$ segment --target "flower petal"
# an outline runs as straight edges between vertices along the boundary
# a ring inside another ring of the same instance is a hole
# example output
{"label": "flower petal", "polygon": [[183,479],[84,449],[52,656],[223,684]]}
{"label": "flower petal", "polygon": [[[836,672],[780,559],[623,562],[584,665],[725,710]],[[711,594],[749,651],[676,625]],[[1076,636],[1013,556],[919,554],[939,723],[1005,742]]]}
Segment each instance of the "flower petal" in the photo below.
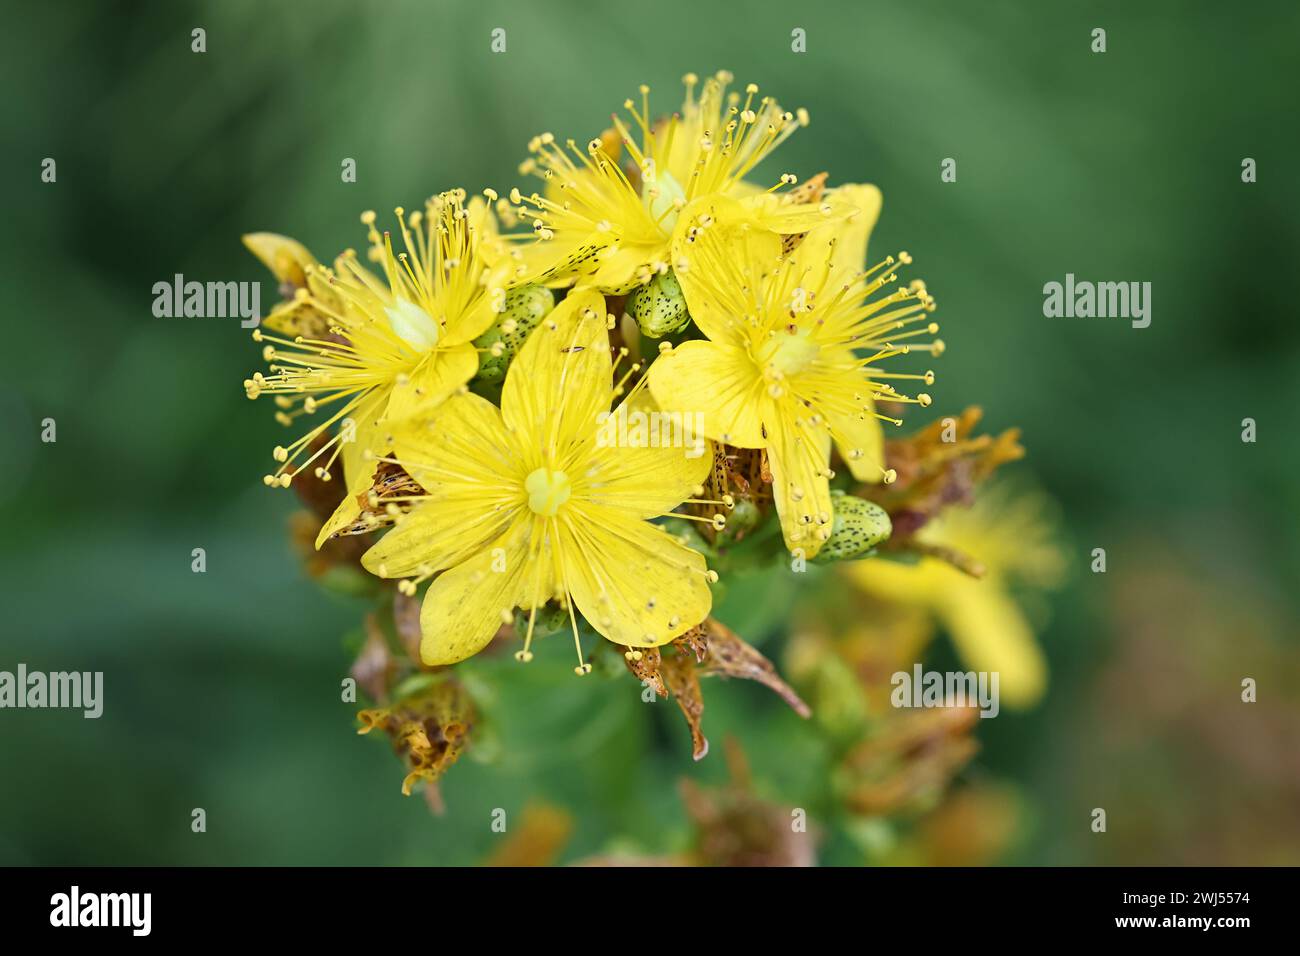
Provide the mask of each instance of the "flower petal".
{"label": "flower petal", "polygon": [[457,663],[477,653],[487,646],[519,602],[520,584],[526,561],[525,538],[521,533],[525,526],[521,521],[489,547],[436,578],[426,592],[421,611],[421,659],[427,666],[439,666]]}
{"label": "flower petal", "polygon": [[952,569],[939,606],[940,615],[963,661],[976,672],[998,672],[1000,698],[1010,707],[1017,709],[1029,708],[1042,697],[1047,685],[1047,665],[1045,657],[1023,612],[995,578],[974,579]]}
{"label": "flower petal", "polygon": [[472,345],[461,344],[448,347],[441,347],[429,352],[407,376],[393,385],[384,420],[391,425],[397,424],[428,408],[436,406],[469,380],[478,371],[478,354]]}
{"label": "flower petal", "polygon": [[783,407],[780,419],[769,428],[768,455],[773,481],[772,488],[786,546],[792,552],[799,548],[807,559],[815,556],[830,533],[833,514],[827,475],[831,435],[824,427],[813,427],[800,418],[797,408],[788,405]]}
{"label": "flower petal", "polygon": [[599,504],[608,505],[640,518],[651,518],[664,514],[692,496],[696,488],[704,483],[712,466],[711,447],[702,434],[701,413],[675,413],[661,411],[647,389],[641,389],[609,415],[601,429],[587,469],[588,480],[582,487],[583,496]]}
{"label": "flower petal", "polygon": [[810,230],[792,255],[796,262],[821,268],[825,268],[827,244],[834,240],[829,257],[830,269],[825,288],[829,290],[837,289],[866,267],[868,240],[880,214],[882,199],[880,190],[872,184],[846,184],[826,192],[827,201],[850,210],[848,219],[823,223]]}
{"label": "flower petal", "polygon": [[693,339],[658,357],[648,369],[649,386],[656,401],[663,410],[703,414],[702,430],[711,439],[740,447],[759,448],[768,444],[763,432],[764,413],[771,405],[764,389],[762,376],[757,366],[743,349],[732,345]]}
{"label": "flower petal", "polygon": [[593,628],[614,643],[635,647],[651,647],[667,643],[707,618],[712,602],[704,558],[655,525],[632,518],[618,509],[583,503],[575,508],[575,518],[563,521],[557,559],[565,584],[577,607]]}
{"label": "flower petal", "polygon": [[539,460],[548,449],[553,453],[576,442],[595,439],[599,412],[608,411],[612,392],[612,372],[604,297],[592,289],[572,291],[532,332],[508,370],[501,398],[502,414],[507,427],[517,433],[527,461]]}
{"label": "flower petal", "polygon": [[867,483],[878,483],[882,480],[884,465],[884,435],[880,420],[870,413],[875,407],[871,398],[864,396],[862,400],[865,409],[857,414],[850,412],[827,412],[826,416],[839,450],[855,480]]}
{"label": "flower petal", "polygon": [[496,407],[480,396],[470,393],[454,395],[439,407],[393,430],[393,455],[426,491],[427,497],[363,556],[362,564],[378,576],[393,578],[452,566],[502,534],[523,503],[521,478],[517,473],[511,441]]}
{"label": "flower petal", "polygon": [[372,395],[363,400],[339,425],[340,454],[346,489],[345,496],[334,512],[321,528],[315,543],[318,550],[327,540],[356,521],[361,512],[360,496],[369,491],[379,464],[375,457],[386,453],[386,437],[376,414],[383,403],[382,395]]}

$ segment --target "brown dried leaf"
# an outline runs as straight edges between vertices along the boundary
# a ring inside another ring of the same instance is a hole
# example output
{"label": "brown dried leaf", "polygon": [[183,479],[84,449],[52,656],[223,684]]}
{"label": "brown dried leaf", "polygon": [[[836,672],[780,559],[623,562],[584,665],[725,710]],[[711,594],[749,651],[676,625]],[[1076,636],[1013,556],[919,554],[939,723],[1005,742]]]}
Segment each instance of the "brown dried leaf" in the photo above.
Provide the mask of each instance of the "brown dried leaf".
{"label": "brown dried leaf", "polygon": [[775,692],[798,714],[807,720],[811,715],[811,709],[778,674],[775,667],[769,660],[730,629],[713,618],[709,618],[702,627],[705,652],[700,670],[701,675],[715,675],[757,681]]}

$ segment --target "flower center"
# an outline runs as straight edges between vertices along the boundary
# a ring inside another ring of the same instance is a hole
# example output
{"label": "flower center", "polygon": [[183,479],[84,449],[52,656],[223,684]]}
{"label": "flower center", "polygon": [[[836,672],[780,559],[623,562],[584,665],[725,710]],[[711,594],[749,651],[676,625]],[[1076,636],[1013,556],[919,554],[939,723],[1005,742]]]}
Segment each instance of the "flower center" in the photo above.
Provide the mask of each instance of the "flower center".
{"label": "flower center", "polygon": [[418,351],[428,351],[436,345],[439,335],[438,323],[421,307],[399,296],[393,306],[384,309],[392,329],[399,337]]}
{"label": "flower center", "polygon": [[665,234],[672,235],[678,219],[677,203],[685,201],[685,192],[678,182],[667,169],[643,171],[644,177],[642,203],[648,214]]}
{"label": "flower center", "polygon": [[571,483],[564,471],[539,468],[529,474],[525,480],[524,486],[529,496],[529,507],[535,514],[545,517],[554,517],[561,507],[571,496]]}
{"label": "flower center", "polygon": [[807,368],[817,358],[820,348],[807,331],[801,331],[792,334],[785,332],[779,332],[761,345],[756,353],[756,359],[770,378],[777,378],[796,374]]}

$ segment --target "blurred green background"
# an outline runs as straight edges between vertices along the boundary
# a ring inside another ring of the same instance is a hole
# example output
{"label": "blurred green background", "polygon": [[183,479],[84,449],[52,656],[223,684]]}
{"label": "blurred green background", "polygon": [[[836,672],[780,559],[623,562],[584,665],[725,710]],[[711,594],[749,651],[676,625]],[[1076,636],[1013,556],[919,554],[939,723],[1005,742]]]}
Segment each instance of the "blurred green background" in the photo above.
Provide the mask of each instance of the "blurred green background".
{"label": "blurred green background", "polygon": [[[327,594],[304,574],[285,534],[293,500],[260,484],[279,431],[268,404],[247,402],[240,384],[261,357],[235,320],[153,318],[152,285],[179,272],[198,280],[261,280],[267,309],[274,286],[238,238],[265,229],[299,237],[322,259],[363,240],[359,211],[408,205],[449,186],[510,188],[528,137],[544,130],[585,141],[642,81],[661,112],[678,106],[681,74],[726,68],[813,117],[768,170],[878,183],[886,198],[875,250],[908,249],[938,300],[948,354],[937,364],[936,412],[982,404],[990,430],[1022,425],[1030,456],[1019,465],[1061,502],[1076,570],[1042,635],[1054,671],[1048,698],[1033,711],[980,722],[981,754],[967,774],[997,780],[1015,792],[1016,830],[998,861],[1045,863],[1300,863],[1300,486],[1298,321],[1291,286],[1300,238],[1294,110],[1300,11],[1294,4],[835,3],[395,2],[68,3],[13,10],[2,38],[5,346],[0,351],[0,579],[5,593],[0,668],[103,670],[107,704],[97,722],[68,711],[0,711],[0,864],[469,864],[498,846],[488,815],[541,801],[564,808],[576,821],[564,861],[613,849],[670,852],[690,839],[677,780],[723,780],[722,737],[743,743],[761,795],[824,819],[825,755],[814,730],[758,685],[708,682],[706,721],[715,753],[696,766],[673,703],[641,704],[636,683],[577,680],[559,646],[528,669],[488,660],[470,671],[494,688],[496,752],[463,759],[444,779],[445,817],[398,793],[401,771],[384,741],[354,736],[354,708],[338,700],[365,605]],[[1065,276],[1153,282],[1153,323],[1042,317],[1042,285]],[[719,616],[779,661],[794,592],[828,582],[783,573],[731,591]],[[832,824],[822,833],[821,862],[861,863],[863,845]],[[1237,701],[1243,675],[1259,680],[1259,704]],[[1091,548],[1107,548],[1108,574],[1087,573]],[[1108,807],[1110,832],[1091,834],[1089,813]],[[1241,183],[1242,157],[1257,159],[1259,182]],[[492,28],[507,29],[508,52],[489,52]],[[57,184],[39,181],[42,158],[57,159]],[[191,28],[207,29],[207,53],[191,53]],[[1108,52],[1090,52],[1092,28],[1107,29]],[[57,444],[39,442],[43,418],[57,420]],[[207,549],[207,574],[191,573],[192,548]],[[807,54],[790,52],[792,28],[807,30]],[[1242,418],[1258,421],[1258,443],[1240,441]],[[342,158],[356,158],[358,182],[340,182]],[[958,160],[957,183],[939,181],[944,157]],[[207,810],[207,833],[190,832],[193,807]]]}

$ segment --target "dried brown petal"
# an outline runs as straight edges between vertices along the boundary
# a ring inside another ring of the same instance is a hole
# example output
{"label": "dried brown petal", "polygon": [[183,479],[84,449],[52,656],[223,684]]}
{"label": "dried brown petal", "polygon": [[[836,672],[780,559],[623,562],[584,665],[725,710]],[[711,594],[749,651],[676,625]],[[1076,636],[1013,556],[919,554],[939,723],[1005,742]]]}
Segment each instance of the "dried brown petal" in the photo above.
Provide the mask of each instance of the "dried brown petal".
{"label": "dried brown petal", "polygon": [[396,589],[393,594],[393,619],[397,636],[411,661],[418,666],[423,667],[419,652],[422,635],[420,619],[422,602],[419,597],[413,595],[409,596]]}
{"label": "dried brown petal", "polygon": [[692,739],[693,757],[697,762],[708,754],[708,742],[702,731],[701,724],[704,705],[694,661],[690,657],[676,654],[663,657],[660,672],[668,689],[676,700],[689,726]]}
{"label": "dried brown petal", "polygon": [[[796,204],[819,203],[823,195],[828,173],[822,172],[800,184],[795,188],[783,194],[782,201],[786,204]],[[801,233],[782,236],[782,248],[783,254],[789,254],[802,243],[808,233]]]}
{"label": "dried brown petal", "polygon": [[390,525],[396,521],[397,516],[410,510],[411,504],[407,499],[424,495],[425,491],[413,477],[400,466],[386,461],[381,461],[375,475],[371,488],[356,496],[360,514],[354,522],[336,533],[334,537],[343,537],[365,534]]}
{"label": "dried brown petal", "polygon": [[695,826],[694,863],[707,866],[810,866],[815,864],[815,834],[793,825],[793,809],[765,801],[752,792],[744,768],[738,769],[746,760],[733,740],[728,739],[725,745],[733,779],[723,787],[705,788],[689,780],[681,780],[679,788],[688,815]]}
{"label": "dried brown petal", "polygon": [[395,752],[406,761],[409,771],[402,784],[402,792],[407,796],[417,781],[435,782],[459,757],[467,743],[475,717],[472,703],[460,683],[450,678],[436,681],[389,707],[363,710],[357,715],[363,726],[357,732],[363,735],[378,727],[390,737]]}
{"label": "dried brown petal", "polygon": [[709,619],[684,633],[672,642],[682,653],[693,657],[696,663],[703,662],[708,653],[707,635],[708,631],[708,625],[713,619]]}
{"label": "dried brown petal", "polygon": [[979,709],[962,707],[897,713],[881,733],[859,745],[846,757],[844,766],[849,782],[845,802],[852,812],[873,816],[889,813],[905,808],[917,800],[944,788],[978,751],[978,743],[970,736]]}
{"label": "dried brown petal", "polygon": [[660,697],[668,697],[668,692],[660,671],[662,659],[661,650],[657,647],[641,649],[641,657],[637,659],[624,657],[625,664],[637,679],[648,684],[655,689],[656,694]]}
{"label": "dried brown petal", "polygon": [[396,663],[390,651],[387,638],[373,614],[367,614],[365,621],[366,639],[349,673],[370,698],[381,703],[386,703],[392,679],[396,669]]}
{"label": "dried brown petal", "polygon": [[974,497],[975,489],[1003,464],[1023,457],[1024,449],[1019,443],[1019,429],[1009,429],[996,436],[971,434],[984,413],[973,405],[959,415],[939,418],[911,437],[886,442],[886,461],[898,476],[892,484],[860,487],[854,493],[880,504],[889,513],[893,528],[892,537],[883,549],[898,551],[912,550],[913,536],[944,508],[954,504],[970,504]]}

